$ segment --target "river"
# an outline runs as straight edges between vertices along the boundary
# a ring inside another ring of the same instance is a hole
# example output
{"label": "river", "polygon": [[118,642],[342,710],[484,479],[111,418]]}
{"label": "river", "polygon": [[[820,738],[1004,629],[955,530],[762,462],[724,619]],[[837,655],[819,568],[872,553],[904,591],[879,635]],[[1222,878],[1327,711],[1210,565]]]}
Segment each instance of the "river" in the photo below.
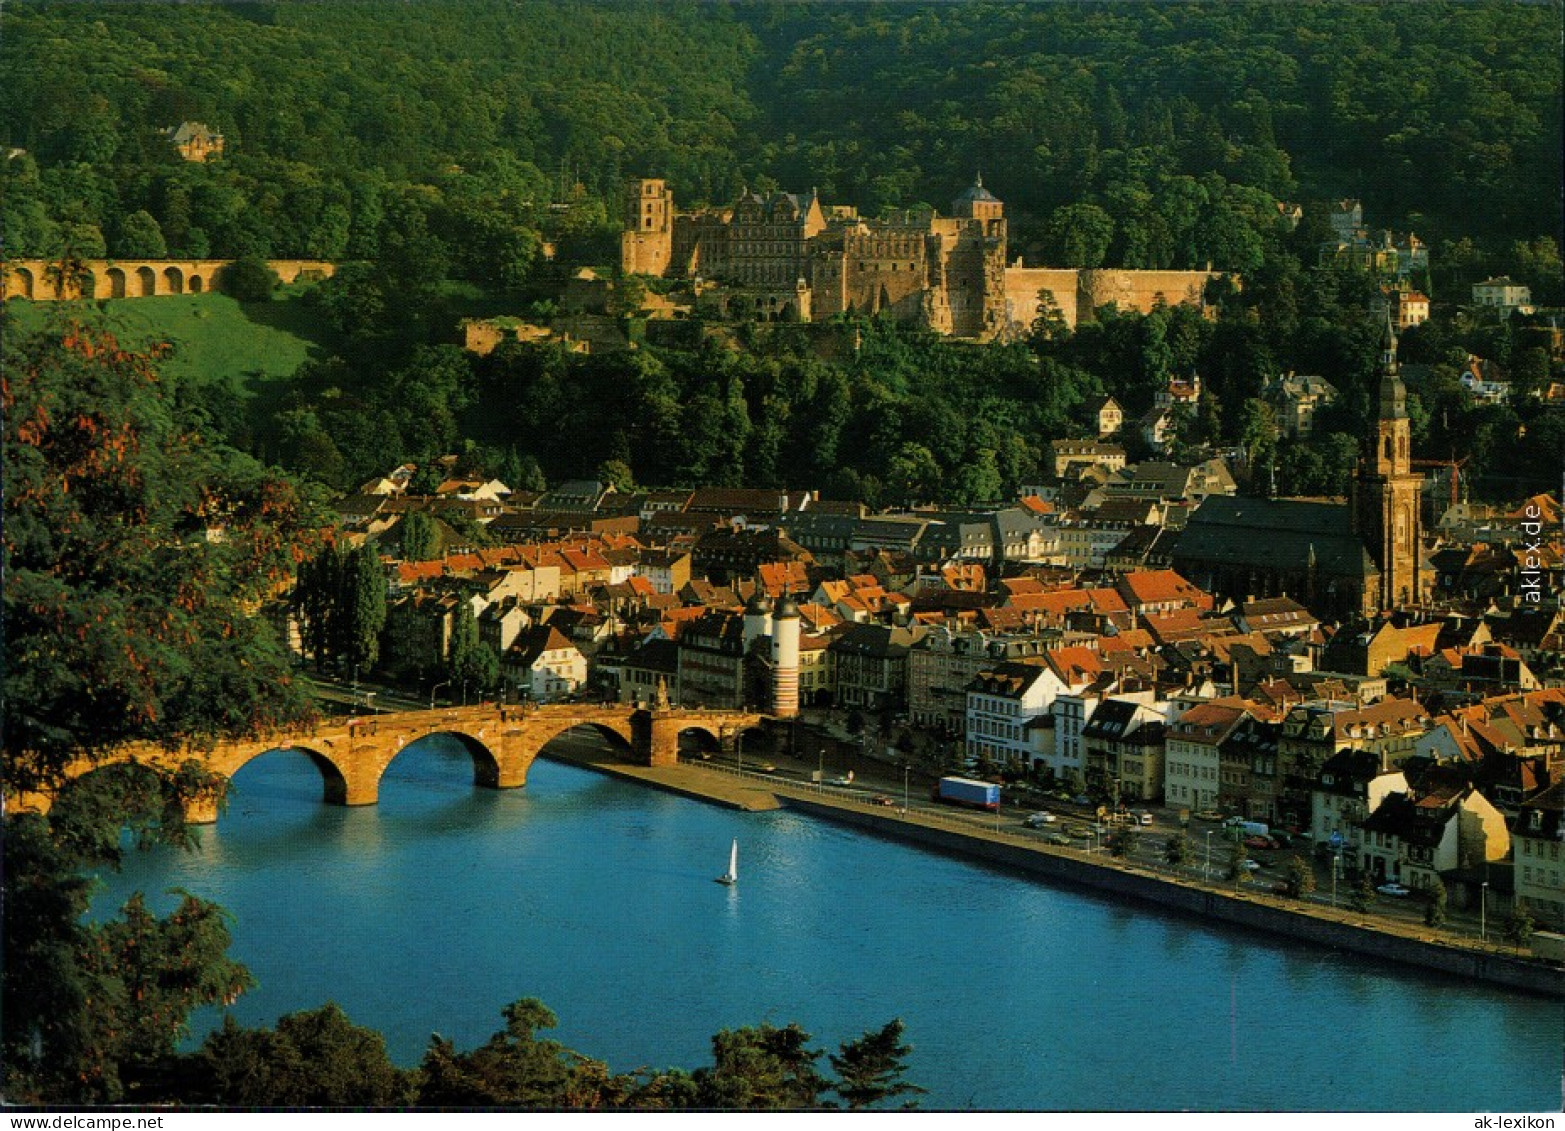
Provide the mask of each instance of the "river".
{"label": "river", "polygon": [[[388,768],[377,806],[349,810],[322,804],[319,774],[302,755],[273,751],[237,775],[230,807],[195,853],[132,853],[122,873],[107,875],[94,913],[109,913],[138,888],[163,912],[179,887],[223,904],[235,917],[233,953],[260,982],[231,1009],[241,1024],[271,1024],[282,1014],[336,1000],[355,1022],[380,1029],[398,1063],[416,1064],[433,1031],[470,1048],[500,1028],[503,1004],[537,996],[561,1017],[554,1037],[617,1070],[710,1063],[710,1035],[724,1027],[797,1021],[825,1048],[901,1016],[914,1049],[908,1078],[928,1089],[923,1108],[1118,1110],[1558,1110],[1565,1014],[1558,1003],[1382,965],[1041,884],[780,811],[747,815],[541,759],[523,791],[474,789],[467,754],[435,737],[412,745]],[[732,838],[740,840],[740,883],[719,886]],[[198,1037],[221,1017],[209,1010],[197,1016]]]}

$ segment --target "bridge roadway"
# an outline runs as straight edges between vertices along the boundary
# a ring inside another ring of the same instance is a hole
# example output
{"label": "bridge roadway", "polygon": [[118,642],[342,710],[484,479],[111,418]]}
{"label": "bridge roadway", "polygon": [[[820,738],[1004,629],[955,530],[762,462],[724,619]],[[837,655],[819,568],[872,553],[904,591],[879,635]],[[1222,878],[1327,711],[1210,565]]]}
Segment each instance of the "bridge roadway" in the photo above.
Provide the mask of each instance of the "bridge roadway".
{"label": "bridge roadway", "polygon": [[[629,764],[653,767],[678,765],[679,736],[686,731],[704,732],[724,750],[730,750],[740,732],[760,725],[764,716],[750,712],[635,707],[627,705],[559,704],[536,706],[482,705],[403,711],[323,719],[313,728],[243,741],[221,743],[208,752],[171,752],[155,746],[128,746],[69,767],[68,780],[114,764],[140,764],[170,771],[191,761],[227,780],[251,760],[273,750],[295,750],[309,757],[322,775],[325,802],[343,805],[375,805],[385,769],[407,744],[437,734],[452,736],[464,746],[473,760],[475,784],[490,788],[524,787],[529,769],[545,745],[572,728],[587,726],[606,737],[618,756]],[[216,797],[189,802],[186,816],[193,824],[216,821],[220,803]],[[46,812],[54,798],[45,794],[23,794],[8,801],[7,808]]]}

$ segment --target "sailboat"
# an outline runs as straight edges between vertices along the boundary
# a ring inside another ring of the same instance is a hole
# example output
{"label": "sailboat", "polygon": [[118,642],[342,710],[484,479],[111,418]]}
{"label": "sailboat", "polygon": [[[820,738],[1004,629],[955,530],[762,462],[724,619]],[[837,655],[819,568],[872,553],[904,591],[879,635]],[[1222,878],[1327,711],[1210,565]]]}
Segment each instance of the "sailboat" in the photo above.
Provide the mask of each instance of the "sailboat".
{"label": "sailboat", "polygon": [[717,877],[715,882],[726,885],[733,885],[737,883],[738,875],[737,869],[738,859],[738,841],[734,838],[731,848],[728,869],[724,875]]}

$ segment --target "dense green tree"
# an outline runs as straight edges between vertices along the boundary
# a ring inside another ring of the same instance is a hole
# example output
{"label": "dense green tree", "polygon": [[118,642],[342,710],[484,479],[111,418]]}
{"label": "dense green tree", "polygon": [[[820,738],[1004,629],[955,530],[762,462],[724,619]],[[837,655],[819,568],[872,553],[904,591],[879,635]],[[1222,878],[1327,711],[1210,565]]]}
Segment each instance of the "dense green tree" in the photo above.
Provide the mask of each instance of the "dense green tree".
{"label": "dense green tree", "polygon": [[293,681],[287,654],[267,620],[252,611],[293,575],[295,551],[313,542],[313,510],[293,485],[230,451],[208,445],[173,403],[173,389],[159,381],[154,359],[122,350],[106,335],[74,328],[65,335],[5,333],[4,462],[6,468],[4,605],[8,660],[4,675],[6,782],[17,789],[46,786],[69,764],[139,738],[175,747],[270,729],[308,714],[308,703]]}
{"label": "dense green tree", "polygon": [[1192,857],[1192,847],[1188,835],[1182,832],[1168,837],[1164,845],[1164,859],[1171,866],[1178,868],[1188,864]]}
{"label": "dense green tree", "polygon": [[1433,886],[1429,891],[1424,913],[1424,924],[1432,928],[1440,928],[1446,923],[1448,915],[1447,907],[1448,895],[1445,885],[1437,878]]}
{"label": "dense green tree", "polygon": [[440,533],[435,521],[426,511],[409,511],[397,526],[397,537],[398,551],[403,559],[409,561],[425,561],[437,556],[440,548]]}
{"label": "dense green tree", "polygon": [[377,551],[372,544],[364,544],[350,552],[343,573],[344,591],[340,604],[343,620],[339,651],[344,661],[354,667],[373,668],[378,658],[380,633],[385,624],[387,587],[385,572]]}
{"label": "dense green tree", "polygon": [[262,256],[251,254],[238,258],[223,268],[219,280],[222,289],[228,294],[242,302],[262,302],[270,300],[280,280]]}
{"label": "dense green tree", "polygon": [[118,256],[126,258],[161,258],[167,254],[167,245],[162,231],[156,219],[145,210],[138,210],[125,216],[120,225],[119,234],[115,244],[115,250]]}
{"label": "dense green tree", "polygon": [[500,666],[492,648],[479,639],[477,624],[471,604],[461,600],[451,614],[452,621],[446,657],[446,671],[453,685],[470,689],[477,694],[489,690],[499,684]]}
{"label": "dense green tree", "polygon": [[251,983],[247,972],[225,954],[229,941],[226,918],[217,906],[185,894],[173,913],[161,919],[149,912],[139,893],[130,899],[118,917],[87,924],[84,919],[92,889],[81,870],[106,858],[83,850],[100,848],[118,854],[120,823],[128,819],[139,826],[145,839],[183,844],[186,832],[178,812],[183,801],[177,782],[140,782],[129,788],[102,770],[58,804],[63,811],[47,820],[28,813],[9,817],[6,826],[4,1017],[4,1087],[10,1101],[67,1103],[122,1102],[143,1094],[174,1054],[194,1007],[228,1002]]}
{"label": "dense green tree", "polygon": [[272,1107],[391,1108],[411,1104],[417,1092],[417,1074],[396,1067],[390,1060],[381,1034],[353,1024],[334,1002],[316,1009],[288,1014],[279,1019],[274,1029],[243,1029],[227,1016],[221,1029],[209,1035],[191,1059],[189,1100],[231,1107]]}
{"label": "dense green tree", "polygon": [[839,1053],[828,1055],[829,1062],[838,1079],[832,1088],[850,1109],[857,1110],[903,1096],[922,1093],[924,1089],[905,1080],[907,1060],[913,1048],[902,1040],[906,1025],[899,1019],[894,1019],[878,1030],[867,1031],[858,1039],[841,1044]]}
{"label": "dense green tree", "polygon": [[[178,751],[306,720],[311,710],[293,682],[285,651],[255,608],[293,571],[293,553],[312,542],[316,513],[291,484],[202,439],[152,358],[126,351],[101,332],[76,328],[65,334],[5,334],[5,525],[5,778],[12,789],[49,789],[79,760],[101,760],[122,744],[141,739]],[[4,1018],[6,1097],[59,1102],[116,1101],[144,1093],[172,1054],[193,1008],[229,1000],[248,983],[243,970],[226,957],[227,927],[218,908],[188,897],[161,920],[136,896],[119,917],[84,923],[90,886],[79,877],[88,864],[118,861],[121,827],[131,825],[138,843],[188,843],[183,810],[219,800],[221,787],[189,760],[176,770],[103,768],[79,778],[61,792],[48,818],[14,816],[6,820]]]}
{"label": "dense green tree", "polygon": [[600,1106],[609,1079],[605,1066],[570,1050],[555,1040],[538,1038],[538,1031],[557,1027],[557,1017],[537,999],[525,999],[510,1004],[502,1011],[506,1025],[483,1045],[469,1052],[458,1052],[450,1041],[435,1034],[421,1064],[422,1080],[418,1102],[425,1107],[503,1107],[588,1109]]}
{"label": "dense green tree", "polygon": [[1048,239],[1053,250],[1052,261],[1062,266],[1092,268],[1103,266],[1114,237],[1114,219],[1104,209],[1092,204],[1072,204],[1056,209],[1047,224]]}
{"label": "dense green tree", "polygon": [[1528,944],[1535,930],[1535,922],[1528,907],[1524,902],[1518,901],[1513,910],[1506,920],[1502,930],[1502,937],[1518,951]]}
{"label": "dense green tree", "polygon": [[800,1110],[816,1107],[831,1084],[815,1067],[822,1053],[809,1047],[810,1035],[795,1023],[780,1028],[764,1023],[757,1027],[721,1031],[712,1040],[714,1065],[693,1072],[700,1106],[728,1110]]}

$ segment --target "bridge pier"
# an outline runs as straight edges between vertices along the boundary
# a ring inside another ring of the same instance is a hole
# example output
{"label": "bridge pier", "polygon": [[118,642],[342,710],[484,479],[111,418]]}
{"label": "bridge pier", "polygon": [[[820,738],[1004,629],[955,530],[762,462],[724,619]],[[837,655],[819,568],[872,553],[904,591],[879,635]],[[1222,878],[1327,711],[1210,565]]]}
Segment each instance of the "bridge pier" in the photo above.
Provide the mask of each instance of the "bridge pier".
{"label": "bridge pier", "polygon": [[186,802],[184,813],[186,823],[190,825],[211,825],[217,822],[219,814],[219,804],[215,796]]}
{"label": "bridge pier", "polygon": [[[645,747],[641,747],[645,752],[648,767],[678,766],[678,743],[679,733],[687,719],[681,715],[671,712],[648,712]],[[638,731],[637,738],[642,737]]]}

